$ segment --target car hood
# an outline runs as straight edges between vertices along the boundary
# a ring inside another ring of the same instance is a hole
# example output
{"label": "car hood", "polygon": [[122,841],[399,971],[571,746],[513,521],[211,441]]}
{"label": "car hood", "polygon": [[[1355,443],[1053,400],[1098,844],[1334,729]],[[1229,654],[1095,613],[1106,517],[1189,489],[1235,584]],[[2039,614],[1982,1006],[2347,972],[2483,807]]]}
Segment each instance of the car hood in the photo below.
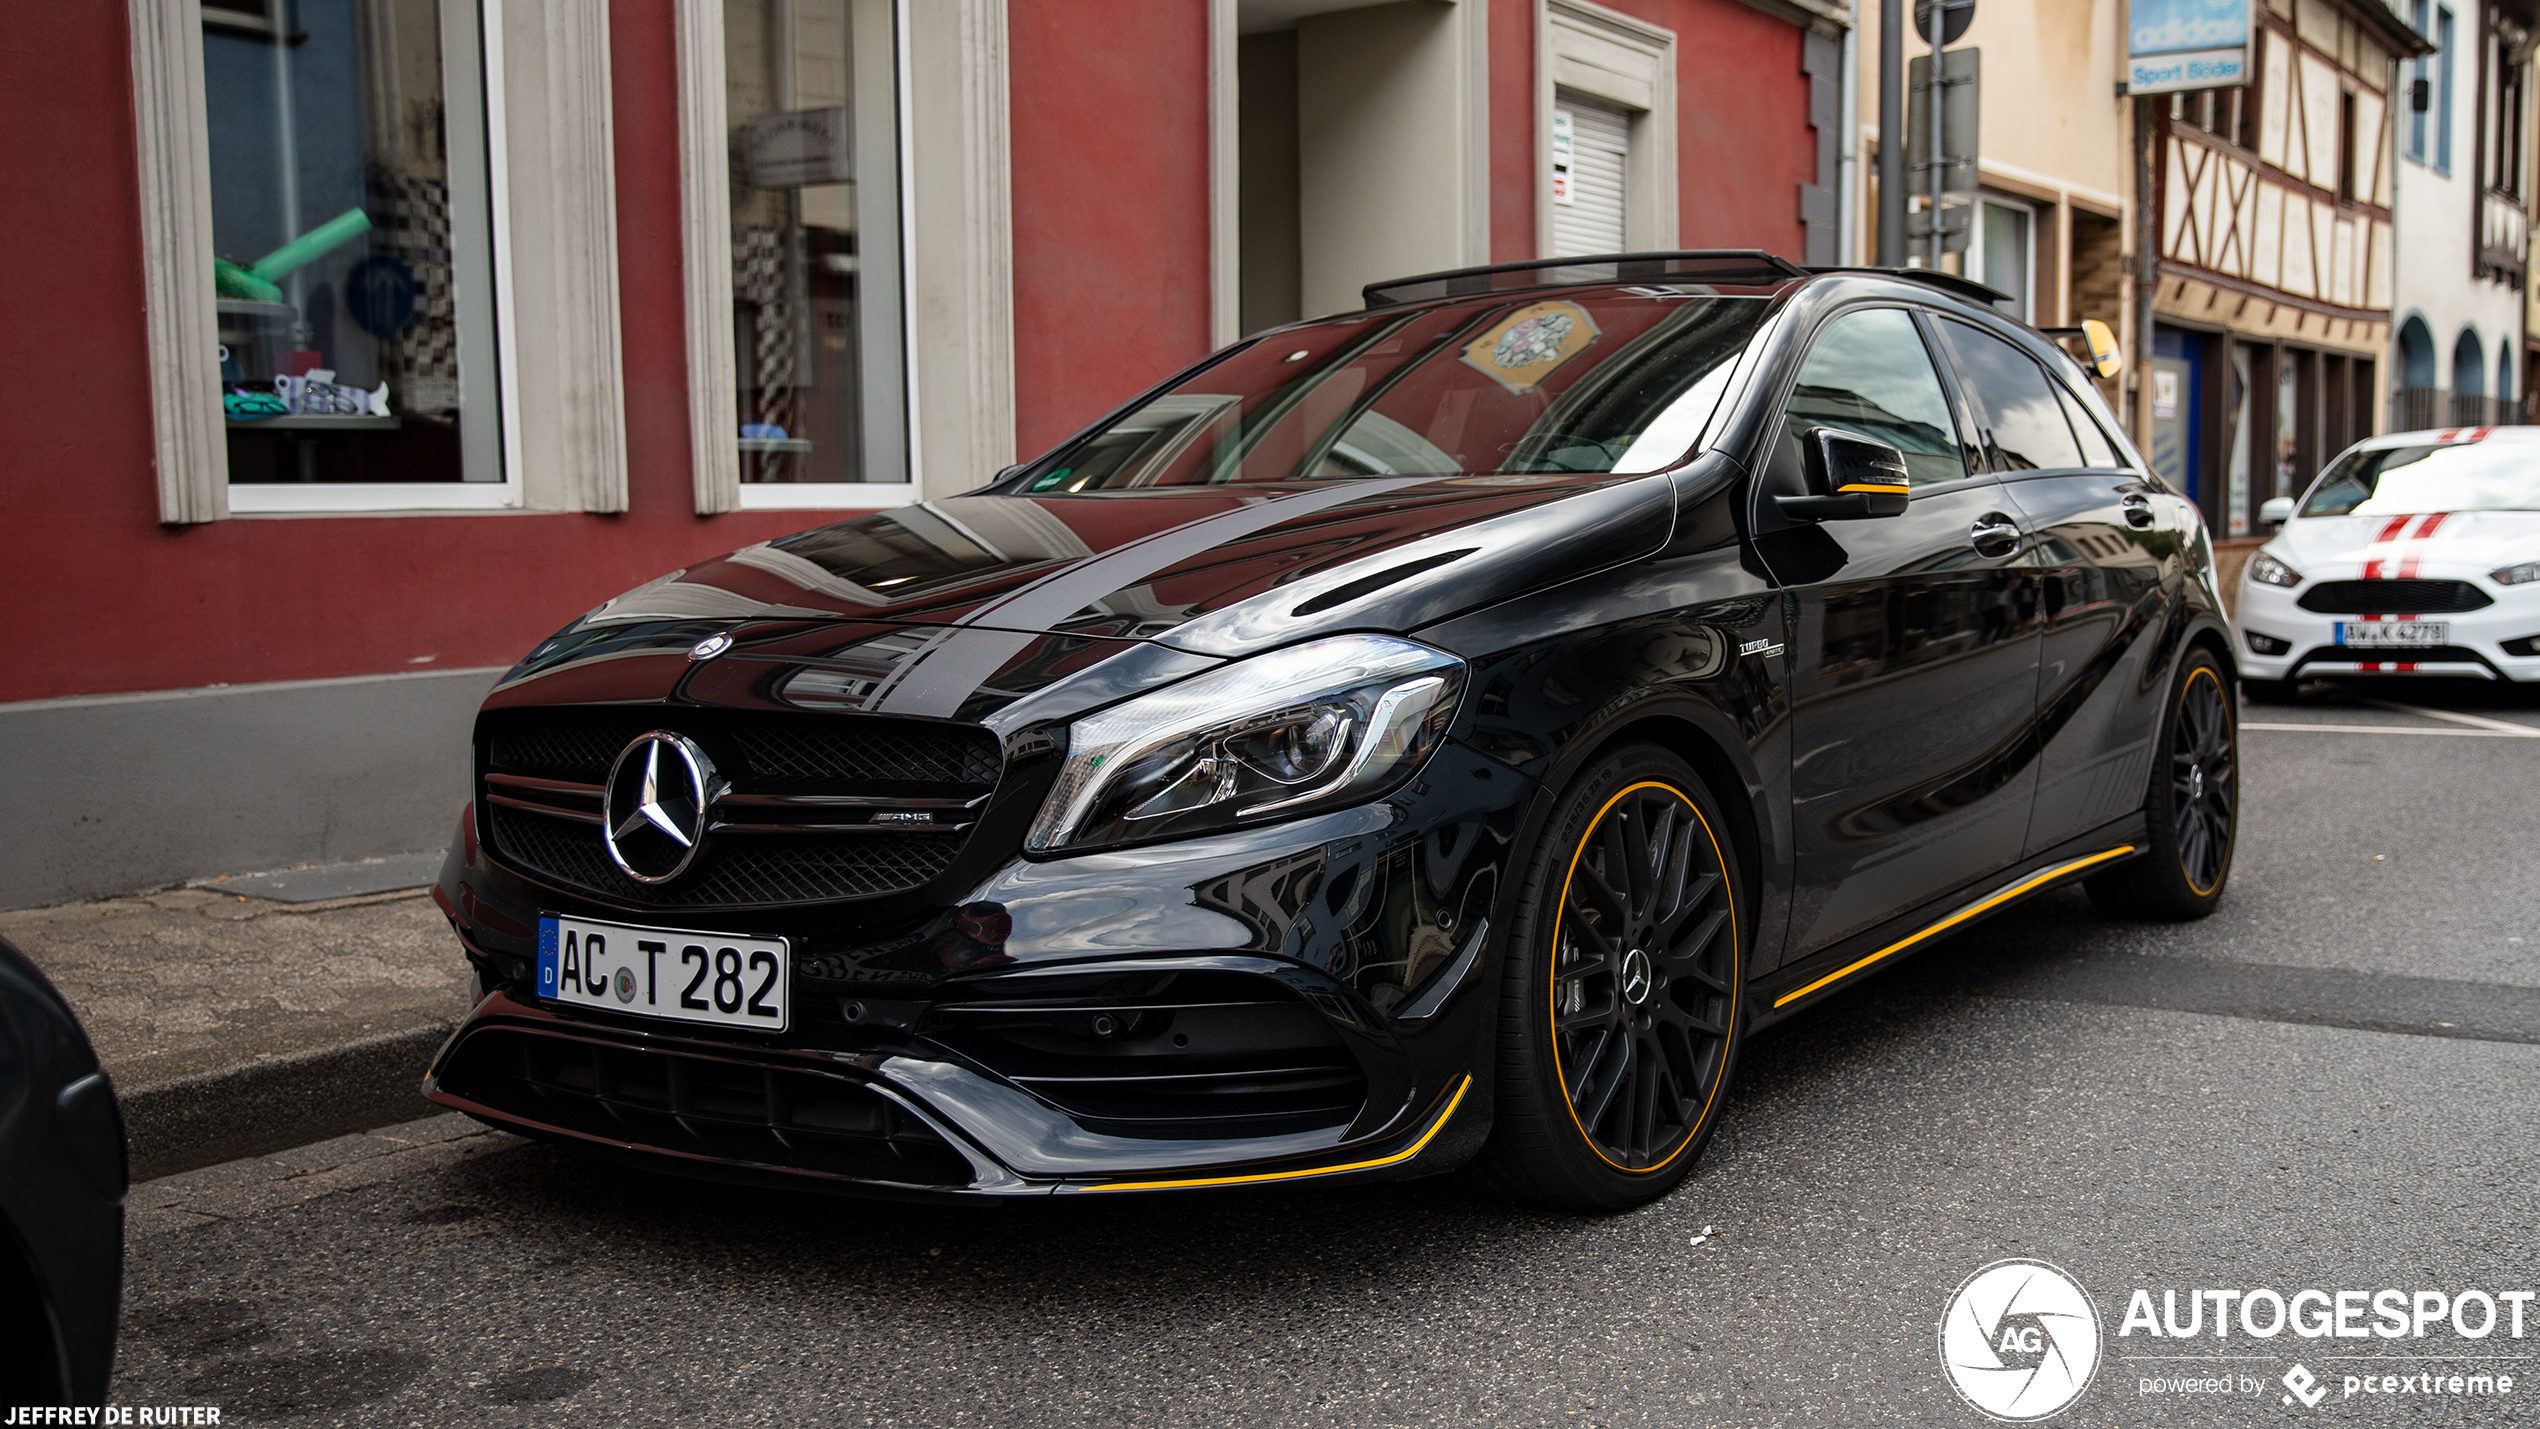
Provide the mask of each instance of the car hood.
{"label": "car hood", "polygon": [[2299,518],[2288,523],[2266,548],[2309,579],[2352,578],[2371,565],[2376,576],[2475,577],[2506,565],[2540,558],[2540,512],[2494,511]]}
{"label": "car hood", "polygon": [[[597,608],[543,643],[499,684],[490,704],[665,700],[979,718],[1064,681],[1082,698],[1125,691],[1319,633],[1372,629],[1401,632],[1659,550],[1673,529],[1674,489],[1668,476],[1552,475],[1416,478],[1038,496],[968,495],[876,513],[753,546],[648,583]],[[688,653],[711,636],[730,636],[728,652],[700,662]]]}

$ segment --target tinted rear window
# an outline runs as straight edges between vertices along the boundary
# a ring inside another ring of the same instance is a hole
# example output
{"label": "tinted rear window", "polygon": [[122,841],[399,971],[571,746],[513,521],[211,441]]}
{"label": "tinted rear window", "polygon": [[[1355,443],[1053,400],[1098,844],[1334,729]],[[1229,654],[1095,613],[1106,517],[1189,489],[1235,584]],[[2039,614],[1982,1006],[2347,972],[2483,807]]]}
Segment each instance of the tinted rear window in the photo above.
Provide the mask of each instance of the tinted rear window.
{"label": "tinted rear window", "polygon": [[2003,471],[2069,468],[2084,466],[2081,450],[2044,369],[2016,346],[1966,324],[1944,320],[1940,325],[1957,357],[1957,364],[1976,412],[1994,468]]}

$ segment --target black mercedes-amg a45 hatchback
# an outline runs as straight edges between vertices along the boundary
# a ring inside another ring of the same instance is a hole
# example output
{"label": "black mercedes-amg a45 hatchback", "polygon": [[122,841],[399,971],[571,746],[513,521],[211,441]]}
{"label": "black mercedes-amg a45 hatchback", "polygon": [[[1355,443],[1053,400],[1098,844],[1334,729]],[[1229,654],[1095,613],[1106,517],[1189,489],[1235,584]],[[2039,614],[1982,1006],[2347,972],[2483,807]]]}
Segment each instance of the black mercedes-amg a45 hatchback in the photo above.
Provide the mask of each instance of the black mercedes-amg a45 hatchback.
{"label": "black mercedes-amg a45 hatchback", "polygon": [[1740,1040],[2026,894],[2079,878],[2106,911],[2178,919],[2211,910],[2230,869],[2238,798],[2232,654],[2197,511],[2149,470],[2060,341],[1996,314],[1987,289],[1939,276],[1801,269],[1760,253],[1697,253],[1506,265],[1370,287],[1366,310],[1269,331],[1219,353],[979,489],[754,545],[615,597],[535,647],[492,691],[475,730],[475,795],[437,892],[478,973],[479,1000],[430,1068],[428,1095],[493,1124],[695,1174],[897,1196],[1097,1195],[1475,1171],[1517,1196],[1580,1209],[1635,1205],[1683,1178],[1720,1119]]}

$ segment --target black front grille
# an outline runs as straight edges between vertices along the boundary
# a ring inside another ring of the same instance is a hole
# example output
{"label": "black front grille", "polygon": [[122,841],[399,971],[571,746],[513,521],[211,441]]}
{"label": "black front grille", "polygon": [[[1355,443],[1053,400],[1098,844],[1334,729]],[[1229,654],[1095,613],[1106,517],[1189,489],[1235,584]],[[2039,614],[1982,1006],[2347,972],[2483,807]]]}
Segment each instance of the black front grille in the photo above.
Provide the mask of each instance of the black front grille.
{"label": "black front grille", "polygon": [[734,737],[749,771],[770,778],[859,783],[892,782],[985,787],[994,786],[999,776],[999,749],[990,738],[948,738],[934,726],[916,726],[914,730],[856,730],[843,735],[837,730],[804,725],[748,724],[736,727]]}
{"label": "black front grille", "polygon": [[608,1140],[745,1164],[928,1187],[962,1186],[973,1180],[970,1163],[929,1127],[875,1091],[847,1078],[801,1069],[622,1046],[498,1025],[473,1031],[451,1054],[437,1081],[439,1089],[500,1114]]}
{"label": "black front grille", "polygon": [[625,746],[643,732],[662,726],[663,721],[656,715],[589,714],[566,718],[516,719],[496,728],[490,740],[487,764],[493,769],[542,777],[602,782]]}
{"label": "black front grille", "polygon": [[927,1015],[923,1031],[1070,1114],[1116,1135],[1167,1138],[1261,1135],[1351,1123],[1368,1094],[1364,1074],[1327,1019],[1282,983],[1246,972],[1197,971],[1119,972],[991,979],[965,987],[963,998],[938,1003]]}
{"label": "black front grille", "polygon": [[493,843],[515,864],[547,878],[638,906],[687,908],[797,904],[874,897],[917,887],[948,868],[962,845],[959,837],[936,834],[718,834],[697,866],[668,884],[644,884],[627,877],[607,856],[595,827],[502,806],[490,807]]}
{"label": "black front grille", "polygon": [[[483,721],[480,804],[490,845],[499,859],[543,881],[638,908],[768,907],[880,897],[920,887],[951,867],[1000,773],[1000,748],[992,734],[976,726],[855,714],[824,715],[611,707],[568,707],[492,712]],[[621,751],[640,734],[666,728],[697,741],[731,789],[712,815],[719,828],[709,835],[692,867],[666,884],[645,884],[627,876],[607,855],[598,822],[602,787]]]}
{"label": "black front grille", "polygon": [[2303,592],[2297,603],[2304,609],[2323,614],[2430,614],[2474,611],[2492,604],[2491,599],[2474,585],[2456,580],[2399,579],[2395,580],[2358,580],[2322,582]]}
{"label": "black front grille", "polygon": [[896,783],[992,787],[1000,774],[1000,752],[992,735],[975,727],[850,715],[744,717],[683,711],[620,711],[603,709],[532,711],[512,714],[490,730],[487,764],[490,769],[542,777],[602,782],[625,745],[649,730],[668,728],[700,738],[730,774],[768,779],[871,784]]}

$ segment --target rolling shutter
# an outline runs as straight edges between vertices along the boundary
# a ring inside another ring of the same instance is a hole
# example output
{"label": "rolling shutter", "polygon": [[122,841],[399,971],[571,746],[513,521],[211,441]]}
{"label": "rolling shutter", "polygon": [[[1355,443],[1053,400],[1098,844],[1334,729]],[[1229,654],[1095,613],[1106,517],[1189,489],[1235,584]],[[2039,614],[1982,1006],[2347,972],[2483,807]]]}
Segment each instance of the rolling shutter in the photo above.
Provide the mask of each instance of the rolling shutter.
{"label": "rolling shutter", "polygon": [[[1553,205],[1553,257],[1625,252],[1625,180],[1629,142],[1629,118],[1622,111],[1562,94],[1555,108],[1555,162],[1556,192]],[[1566,176],[1563,172],[1562,138],[1566,129],[1568,141]],[[1561,178],[1567,177],[1566,198],[1559,190]]]}

